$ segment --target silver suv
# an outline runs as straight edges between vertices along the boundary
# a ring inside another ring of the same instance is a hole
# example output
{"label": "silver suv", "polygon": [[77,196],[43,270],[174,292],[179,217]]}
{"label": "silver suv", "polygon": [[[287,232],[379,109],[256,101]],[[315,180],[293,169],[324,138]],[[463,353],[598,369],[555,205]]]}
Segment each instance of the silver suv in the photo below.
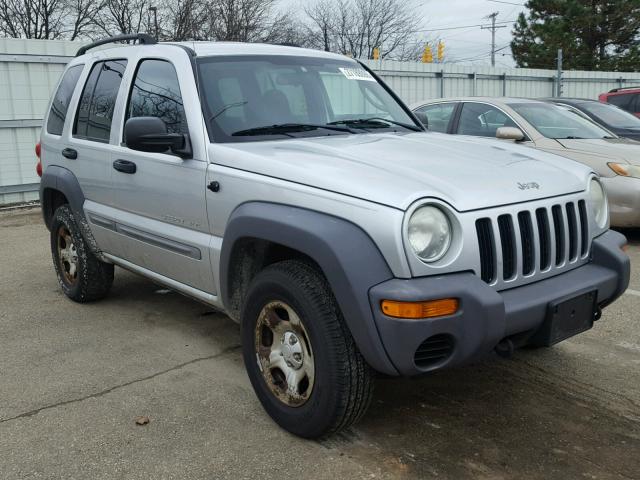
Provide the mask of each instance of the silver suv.
{"label": "silver suv", "polygon": [[[330,53],[283,46],[223,43],[159,43],[144,34],[106,39],[81,49],[68,66],[53,98],[41,135],[41,206],[50,233],[53,262],[63,292],[74,301],[89,302],[105,296],[112,285],[115,264],[226,312],[241,324],[243,354],[249,378],[264,408],[282,428],[305,437],[320,437],[348,426],[363,415],[371,399],[374,373],[411,376],[466,363],[495,351],[506,356],[519,346],[549,346],[592,327],[602,308],[622,294],[629,282],[629,259],[623,251],[625,237],[608,229],[607,201],[598,178],[587,166],[507,144],[426,133],[417,118],[373,72],[355,60]],[[137,39],[140,44],[95,50],[94,46],[123,39]]]}

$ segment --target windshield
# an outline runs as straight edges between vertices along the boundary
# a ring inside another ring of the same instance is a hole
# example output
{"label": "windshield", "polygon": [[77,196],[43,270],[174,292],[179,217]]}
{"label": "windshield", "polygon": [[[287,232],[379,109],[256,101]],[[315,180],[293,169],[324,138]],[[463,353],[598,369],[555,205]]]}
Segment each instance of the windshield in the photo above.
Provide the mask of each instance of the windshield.
{"label": "windshield", "polygon": [[581,108],[605,124],[615,128],[640,128],[640,119],[630,113],[610,104],[606,104],[598,102],[588,102],[588,103],[579,104]]}
{"label": "windshield", "polygon": [[213,139],[217,142],[237,142],[299,137],[355,134],[376,131],[409,132],[413,130],[421,130],[398,102],[364,69],[356,61],[296,56],[245,56],[204,57],[198,60],[198,75],[204,110]]}
{"label": "windshield", "polygon": [[509,106],[530,123],[543,135],[548,138],[555,139],[591,139],[610,138],[611,134],[591,121],[572,112],[565,107],[558,106],[553,104],[538,103],[509,104]]}

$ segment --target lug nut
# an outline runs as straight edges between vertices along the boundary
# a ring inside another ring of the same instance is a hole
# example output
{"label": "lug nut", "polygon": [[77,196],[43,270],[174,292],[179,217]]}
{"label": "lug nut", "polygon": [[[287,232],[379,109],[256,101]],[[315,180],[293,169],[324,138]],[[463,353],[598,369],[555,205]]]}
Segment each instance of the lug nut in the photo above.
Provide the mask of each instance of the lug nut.
{"label": "lug nut", "polygon": [[289,344],[291,345],[295,345],[297,342],[297,338],[295,336],[291,336],[289,339]]}
{"label": "lug nut", "polygon": [[294,355],[293,356],[296,361],[300,361],[302,357],[300,353],[294,353]]}

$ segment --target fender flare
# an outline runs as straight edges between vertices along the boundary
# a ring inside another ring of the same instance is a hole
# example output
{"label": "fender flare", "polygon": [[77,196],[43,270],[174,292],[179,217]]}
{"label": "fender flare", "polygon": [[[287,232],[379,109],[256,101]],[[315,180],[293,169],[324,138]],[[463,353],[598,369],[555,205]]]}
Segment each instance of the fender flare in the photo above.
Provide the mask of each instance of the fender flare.
{"label": "fender flare", "polygon": [[383,346],[373,315],[368,293],[370,288],[394,277],[383,256],[373,241],[361,228],[350,222],[327,214],[302,208],[263,202],[250,202],[241,205],[231,214],[223,238],[220,263],[220,288],[222,300],[225,306],[230,305],[229,279],[232,253],[238,241],[249,238],[269,241],[301,252],[314,260],[321,268],[331,287],[353,337],[362,355],[375,370],[390,375],[398,375]]}
{"label": "fender flare", "polygon": [[49,212],[48,198],[46,192],[47,189],[57,190],[64,194],[68,201],[71,208],[75,215],[84,218],[84,214],[83,207],[85,198],[79,183],[75,175],[69,170],[59,166],[52,165],[47,167],[42,176],[39,190],[41,206],[45,223],[49,229],[51,225],[51,217],[53,212]]}
{"label": "fender flare", "polygon": [[65,196],[79,226],[82,235],[91,251],[101,260],[108,262],[104,257],[91,231],[83,209],[85,197],[77,177],[69,170],[63,167],[54,165],[50,165],[44,171],[41,179],[39,193],[42,212],[45,225],[50,231],[53,212],[50,203],[51,199],[46,190],[55,190],[61,192]]}

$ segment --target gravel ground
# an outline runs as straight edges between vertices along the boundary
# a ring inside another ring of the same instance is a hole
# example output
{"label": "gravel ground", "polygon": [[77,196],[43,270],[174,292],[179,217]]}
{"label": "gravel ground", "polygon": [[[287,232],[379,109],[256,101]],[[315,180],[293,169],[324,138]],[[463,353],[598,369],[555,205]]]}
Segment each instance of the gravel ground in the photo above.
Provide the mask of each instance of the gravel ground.
{"label": "gravel ground", "polygon": [[[50,258],[48,234],[36,209],[0,213],[0,341],[0,478],[99,479],[275,478],[280,476],[317,479],[378,478],[505,479],[640,479],[640,258],[640,232],[628,231],[633,269],[630,291],[606,311],[592,330],[550,349],[518,351],[512,360],[492,358],[478,364],[417,379],[379,379],[372,407],[362,422],[345,433],[322,442],[304,441],[282,431],[264,414],[250,386],[242,365],[237,324],[204,306],[118,268],[114,288],[106,301],[81,306],[66,299],[59,290]],[[150,424],[138,427],[133,419],[148,415]]]}

